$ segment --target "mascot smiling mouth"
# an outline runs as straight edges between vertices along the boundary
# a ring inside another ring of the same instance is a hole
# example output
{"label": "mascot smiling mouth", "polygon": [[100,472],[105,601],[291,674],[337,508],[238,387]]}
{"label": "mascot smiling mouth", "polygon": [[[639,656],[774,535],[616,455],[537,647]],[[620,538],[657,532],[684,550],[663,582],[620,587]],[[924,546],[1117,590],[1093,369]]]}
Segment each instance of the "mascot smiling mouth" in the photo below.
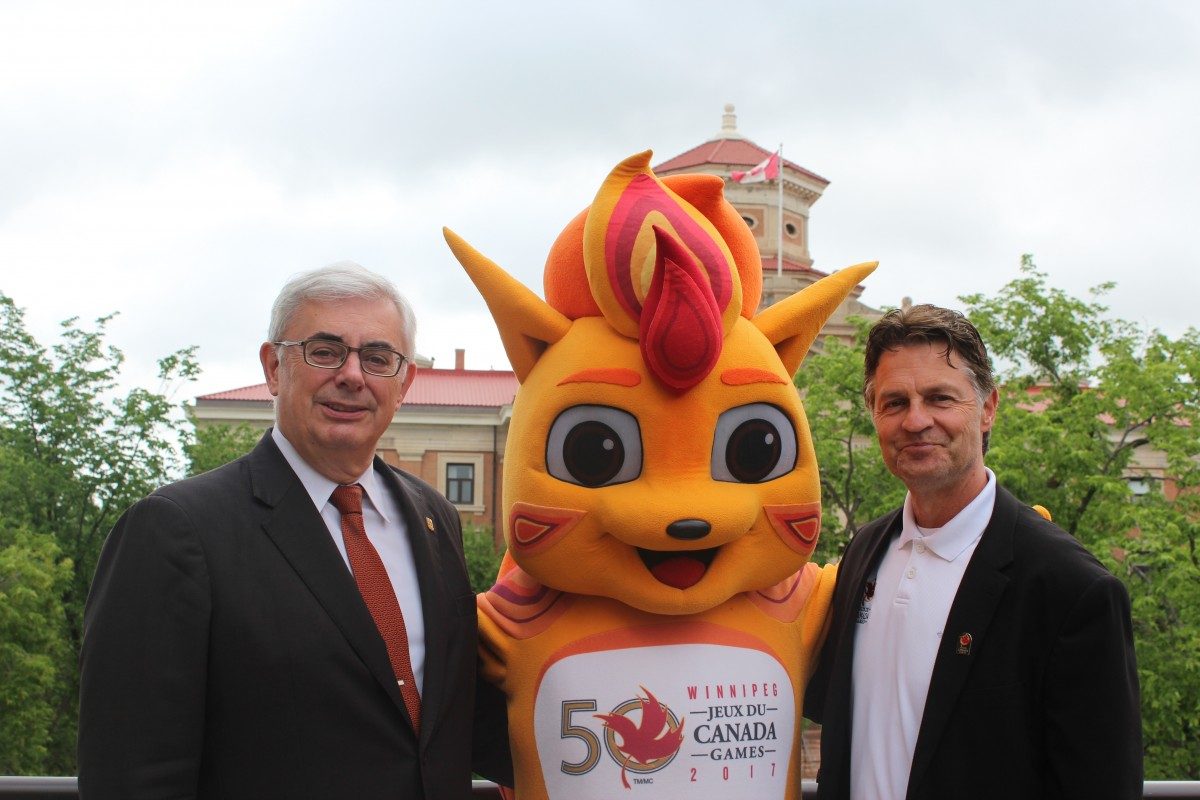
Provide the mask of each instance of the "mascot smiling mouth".
{"label": "mascot smiling mouth", "polygon": [[706,549],[693,551],[660,551],[637,548],[637,552],[649,571],[659,582],[681,590],[689,588],[699,582],[704,576],[720,547]]}

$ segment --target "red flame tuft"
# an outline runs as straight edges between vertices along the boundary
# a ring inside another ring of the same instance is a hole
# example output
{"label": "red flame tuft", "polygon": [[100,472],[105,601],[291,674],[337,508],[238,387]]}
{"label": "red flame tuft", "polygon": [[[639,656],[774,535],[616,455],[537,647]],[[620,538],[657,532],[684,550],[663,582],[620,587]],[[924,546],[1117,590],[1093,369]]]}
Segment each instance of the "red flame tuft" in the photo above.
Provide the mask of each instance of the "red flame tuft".
{"label": "red flame tuft", "polygon": [[656,239],[656,263],[650,289],[646,297],[639,324],[640,348],[647,367],[666,385],[679,391],[685,391],[701,381],[714,367],[721,353],[723,334],[720,311],[711,287],[692,254],[668,232],[657,226],[653,226]]}

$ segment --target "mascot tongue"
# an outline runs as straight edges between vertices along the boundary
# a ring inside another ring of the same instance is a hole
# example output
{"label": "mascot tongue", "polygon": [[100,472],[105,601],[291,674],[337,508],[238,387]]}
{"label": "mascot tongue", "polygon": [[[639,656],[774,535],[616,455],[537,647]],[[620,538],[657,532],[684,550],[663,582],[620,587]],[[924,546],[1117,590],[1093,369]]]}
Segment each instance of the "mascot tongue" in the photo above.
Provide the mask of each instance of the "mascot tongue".
{"label": "mascot tongue", "polygon": [[707,568],[705,564],[693,557],[684,555],[669,558],[654,566],[651,571],[655,578],[665,584],[680,589],[686,589],[694,585],[703,577]]}

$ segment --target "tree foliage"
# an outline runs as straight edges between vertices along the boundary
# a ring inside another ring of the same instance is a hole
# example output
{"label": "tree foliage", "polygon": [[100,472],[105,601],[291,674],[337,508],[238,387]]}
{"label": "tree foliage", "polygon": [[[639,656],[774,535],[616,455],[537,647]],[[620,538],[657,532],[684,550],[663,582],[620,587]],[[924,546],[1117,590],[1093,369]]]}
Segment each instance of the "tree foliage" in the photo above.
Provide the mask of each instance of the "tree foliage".
{"label": "tree foliage", "polygon": [[216,468],[232,461],[250,452],[262,436],[262,431],[244,423],[234,426],[217,424],[211,425],[197,425],[193,417],[193,428],[182,448],[187,461],[187,475],[193,476]]}
{"label": "tree foliage", "polygon": [[71,567],[50,537],[33,534],[21,528],[6,527],[0,530],[0,774],[28,774],[40,772],[50,761],[54,744],[53,725],[59,715],[62,685],[70,678],[71,653],[68,647],[62,597],[70,577]]}
{"label": "tree foliage", "polygon": [[[99,318],[90,329],[71,319],[63,322],[59,340],[47,349],[26,330],[23,313],[10,298],[0,292],[0,515],[13,546],[27,553],[31,564],[57,563],[48,576],[22,571],[18,580],[58,589],[62,624],[46,630],[60,630],[61,650],[47,641],[47,653],[64,652],[54,689],[53,718],[47,721],[36,713],[30,724],[47,723],[45,728],[27,729],[24,737],[41,742],[49,730],[49,742],[42,762],[35,765],[23,754],[21,768],[52,774],[70,774],[74,768],[74,739],[77,680],[75,662],[82,633],[82,611],[103,539],[124,509],[178,472],[177,453],[181,421],[170,398],[171,390],[199,373],[190,348],[159,360],[160,390],[117,390],[123,354],[105,343],[105,330],[112,316]],[[44,674],[26,670],[31,696],[43,691]],[[28,619],[60,613],[48,607],[25,612]]]}
{"label": "tree foliage", "polygon": [[464,548],[468,574],[473,591],[477,593],[485,592],[495,584],[502,557],[504,551],[497,552],[491,526],[465,525],[463,529]]}
{"label": "tree foliage", "polygon": [[972,295],[961,298],[991,351],[1004,390],[987,462],[1005,485],[1024,501],[1048,506],[1058,524],[1080,540],[1126,583],[1131,595],[1142,692],[1147,777],[1163,779],[1200,779],[1200,562],[1196,548],[1200,524],[1200,333],[1192,329],[1176,339],[1109,316],[1100,299],[1113,288],[1109,283],[1093,289],[1089,299],[1078,299],[1047,285],[1046,277],[1026,255],[1019,276],[992,296]]}

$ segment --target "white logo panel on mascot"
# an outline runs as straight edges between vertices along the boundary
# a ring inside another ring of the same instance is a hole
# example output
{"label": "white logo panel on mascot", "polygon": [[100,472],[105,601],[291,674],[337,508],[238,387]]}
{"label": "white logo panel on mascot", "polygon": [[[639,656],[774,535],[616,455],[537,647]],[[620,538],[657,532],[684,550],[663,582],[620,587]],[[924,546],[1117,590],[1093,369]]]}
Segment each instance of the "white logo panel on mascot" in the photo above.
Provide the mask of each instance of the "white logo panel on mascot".
{"label": "white logo panel on mascot", "polygon": [[783,800],[794,739],[795,701],[787,671],[771,654],[751,649],[708,644],[643,647],[571,655],[549,666],[538,688],[534,715],[539,755],[549,797],[564,800],[610,800],[615,797],[717,797],[729,799]]}

